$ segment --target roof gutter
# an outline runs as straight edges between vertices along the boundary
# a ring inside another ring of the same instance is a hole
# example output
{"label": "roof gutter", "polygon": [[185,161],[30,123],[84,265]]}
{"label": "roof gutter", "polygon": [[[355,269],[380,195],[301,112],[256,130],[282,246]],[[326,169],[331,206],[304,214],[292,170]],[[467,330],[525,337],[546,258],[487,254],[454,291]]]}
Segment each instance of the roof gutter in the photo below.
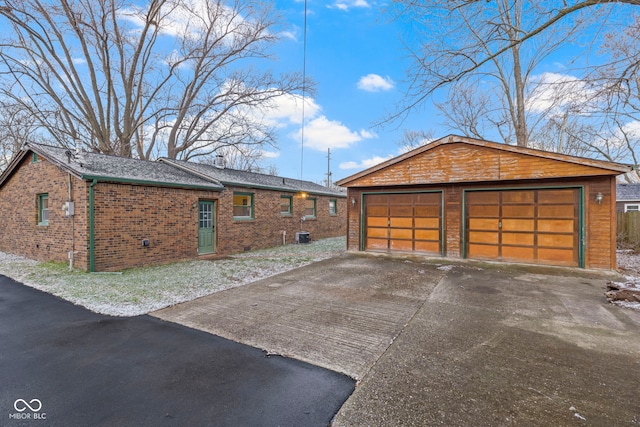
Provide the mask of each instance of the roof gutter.
{"label": "roof gutter", "polygon": [[328,196],[342,198],[347,198],[346,194],[340,193],[324,192],[301,189],[290,188],[271,186],[258,185],[256,184],[240,183],[228,181],[220,181],[222,185],[228,186],[232,186],[248,188],[260,189],[293,193],[298,193],[303,192],[311,195],[324,196]]}
{"label": "roof gutter", "polygon": [[80,178],[87,181],[96,181],[129,184],[145,185],[165,187],[180,188],[198,189],[216,191],[220,191],[224,189],[213,185],[213,186],[192,184],[184,184],[168,182],[156,181],[142,180],[123,178],[89,175],[82,175]]}

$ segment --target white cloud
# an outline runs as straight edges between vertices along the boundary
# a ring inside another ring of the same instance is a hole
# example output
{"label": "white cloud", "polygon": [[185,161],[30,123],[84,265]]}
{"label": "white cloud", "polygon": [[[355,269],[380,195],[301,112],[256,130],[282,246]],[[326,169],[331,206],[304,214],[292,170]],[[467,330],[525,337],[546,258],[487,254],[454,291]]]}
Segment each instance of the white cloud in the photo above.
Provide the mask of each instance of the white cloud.
{"label": "white cloud", "polygon": [[298,40],[296,33],[292,31],[283,31],[279,33],[281,37],[287,39],[297,42]]}
{"label": "white cloud", "polygon": [[[305,126],[304,141],[304,146],[313,149],[320,151],[325,151],[329,148],[347,148],[357,142],[375,137],[375,135],[365,130],[357,131],[353,131],[339,121],[329,120],[326,116],[322,115],[309,121]],[[301,129],[292,136],[300,140],[302,139]]]}
{"label": "white cloud", "polygon": [[543,73],[543,74],[532,77],[531,81],[533,85],[533,89],[528,97],[528,106],[532,112],[544,112],[559,109],[565,110],[573,105],[583,105],[592,100],[595,95],[595,90],[584,81],[570,75],[554,73]]}
{"label": "white cloud", "polygon": [[375,156],[369,159],[365,159],[359,162],[352,161],[344,162],[339,164],[339,168],[342,170],[355,169],[366,169],[379,164],[387,160],[391,159],[394,155],[390,155],[386,157]]}
{"label": "white cloud", "polygon": [[352,8],[370,8],[371,6],[369,2],[365,0],[349,0],[347,1],[337,1],[332,5],[326,6],[329,8],[333,8],[345,11],[347,11]]}
{"label": "white cloud", "polygon": [[[253,25],[231,8],[221,3],[211,2],[207,0],[185,0],[179,3],[171,2],[166,3],[158,15],[160,19],[156,22],[162,34],[187,39],[197,39],[201,37],[207,27],[213,27],[217,37],[223,37],[227,43],[231,44],[236,35],[246,31]],[[139,28],[144,27],[146,12],[143,8],[138,7],[122,8],[120,17],[129,21]]]}
{"label": "white cloud", "polygon": [[[302,116],[303,96],[295,94],[283,95],[271,100],[266,108],[261,109],[262,119],[264,123],[281,128],[293,124],[302,124]],[[316,103],[314,99],[306,96],[304,99],[305,118],[312,118],[318,115],[321,110],[320,106]]]}
{"label": "white cloud", "polygon": [[623,130],[629,137],[636,138],[640,138],[640,121],[635,120],[628,123],[624,125]]}
{"label": "white cloud", "polygon": [[280,153],[278,152],[261,150],[261,156],[269,159],[276,158],[280,157]]}
{"label": "white cloud", "polygon": [[[329,148],[347,148],[357,142],[367,139],[377,138],[376,134],[364,129],[358,131],[352,130],[338,120],[332,120],[322,114],[322,109],[313,98],[304,97],[305,112],[304,147],[325,152]],[[281,129],[285,129],[295,126],[296,130],[290,131],[289,135],[294,141],[302,142],[302,135],[301,131],[303,99],[301,95],[288,94],[273,99],[267,107],[253,112],[257,119],[266,125]]]}
{"label": "white cloud", "polygon": [[359,89],[370,92],[374,92],[387,91],[393,89],[395,85],[394,81],[389,77],[383,77],[377,74],[368,74],[368,75],[361,77],[357,85]]}

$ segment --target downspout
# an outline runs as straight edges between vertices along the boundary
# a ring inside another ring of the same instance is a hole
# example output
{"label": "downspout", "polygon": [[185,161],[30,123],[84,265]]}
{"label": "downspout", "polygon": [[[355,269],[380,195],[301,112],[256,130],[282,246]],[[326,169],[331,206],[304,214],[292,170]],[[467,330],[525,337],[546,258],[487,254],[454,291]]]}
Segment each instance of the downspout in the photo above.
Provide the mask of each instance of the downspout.
{"label": "downspout", "polygon": [[89,186],[89,272],[95,272],[95,268],[94,239],[95,230],[94,223],[94,186],[98,183],[97,179],[93,179],[93,180]]}
{"label": "downspout", "polygon": [[[71,223],[71,250],[69,254],[69,268],[72,272],[73,267],[75,248],[75,223],[74,219],[75,215],[70,215]],[[70,172],[68,175],[68,202],[72,203],[72,180]]]}

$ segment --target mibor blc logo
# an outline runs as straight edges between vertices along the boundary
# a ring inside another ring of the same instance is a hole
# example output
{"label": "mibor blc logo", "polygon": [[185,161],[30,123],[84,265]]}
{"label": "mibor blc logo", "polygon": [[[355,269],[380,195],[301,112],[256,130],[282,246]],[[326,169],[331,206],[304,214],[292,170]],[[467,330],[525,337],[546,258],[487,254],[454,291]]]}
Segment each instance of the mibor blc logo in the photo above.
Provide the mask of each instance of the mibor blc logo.
{"label": "mibor blc logo", "polygon": [[18,412],[9,414],[9,419],[18,419],[22,420],[26,419],[39,420],[46,420],[46,413],[40,412],[43,405],[39,399],[32,399],[28,401],[24,399],[20,398],[14,402],[14,409]]}

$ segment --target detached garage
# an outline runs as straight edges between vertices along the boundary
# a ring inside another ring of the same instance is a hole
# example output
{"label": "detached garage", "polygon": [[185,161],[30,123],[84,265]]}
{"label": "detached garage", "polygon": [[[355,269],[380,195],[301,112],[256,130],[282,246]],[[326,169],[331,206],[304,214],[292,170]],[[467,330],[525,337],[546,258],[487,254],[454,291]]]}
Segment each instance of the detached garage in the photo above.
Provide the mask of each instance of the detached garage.
{"label": "detached garage", "polygon": [[626,165],[571,156],[456,136],[448,136],[337,182],[348,189],[348,250],[411,253],[459,258],[605,269],[615,269],[616,232],[615,201],[615,177],[630,170]]}

